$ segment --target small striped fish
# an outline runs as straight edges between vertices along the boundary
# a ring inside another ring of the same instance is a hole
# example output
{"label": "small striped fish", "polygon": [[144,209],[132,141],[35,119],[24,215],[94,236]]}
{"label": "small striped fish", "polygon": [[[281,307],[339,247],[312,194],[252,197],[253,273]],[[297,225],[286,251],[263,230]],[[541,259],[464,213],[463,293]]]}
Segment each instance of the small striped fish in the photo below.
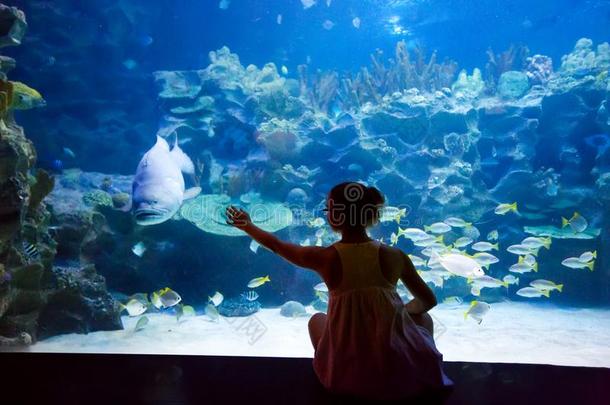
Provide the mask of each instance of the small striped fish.
{"label": "small striped fish", "polygon": [[250,290],[241,294],[242,297],[248,301],[255,301],[259,296],[259,294],[255,291]]}
{"label": "small striped fish", "polygon": [[27,242],[23,242],[23,249],[28,262],[36,261],[40,260],[40,254],[38,250],[35,245],[32,244]]}

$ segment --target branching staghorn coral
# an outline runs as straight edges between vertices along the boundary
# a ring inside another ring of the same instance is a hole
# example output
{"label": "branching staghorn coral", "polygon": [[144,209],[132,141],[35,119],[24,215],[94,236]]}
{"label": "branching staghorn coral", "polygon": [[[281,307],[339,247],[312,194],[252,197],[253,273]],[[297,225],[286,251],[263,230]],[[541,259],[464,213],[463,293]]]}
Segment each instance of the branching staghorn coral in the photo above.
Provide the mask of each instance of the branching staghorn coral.
{"label": "branching staghorn coral", "polygon": [[339,85],[338,73],[334,72],[324,72],[318,71],[314,77],[310,78],[307,65],[298,65],[300,89],[301,96],[318,112],[328,112],[332,101],[337,97]]}
{"label": "branching staghorn coral", "polygon": [[375,54],[371,55],[371,68],[363,68],[354,79],[348,78],[342,81],[340,99],[344,104],[359,105],[368,101],[379,102],[386,95],[414,88],[426,92],[431,92],[450,86],[454,79],[458,64],[452,61],[445,61],[437,64],[437,56],[435,51],[428,60],[422,48],[415,48],[412,56],[403,40],[396,45],[394,58],[390,58],[386,65],[382,59],[382,52],[378,50]]}
{"label": "branching staghorn coral", "polygon": [[396,45],[394,58],[384,61],[382,51],[378,50],[371,55],[371,66],[362,68],[355,76],[348,74],[340,78],[336,72],[318,72],[313,78],[309,76],[306,65],[299,66],[300,85],[301,97],[307,100],[317,111],[326,112],[335,99],[343,109],[357,107],[366,102],[380,102],[384,96],[414,88],[427,93],[451,86],[457,71],[457,63],[451,61],[437,62],[437,56],[435,51],[427,60],[425,53],[420,47],[410,53],[405,42],[400,40]]}
{"label": "branching staghorn coral", "polygon": [[500,76],[505,72],[513,70],[522,71],[527,65],[527,59],[530,52],[528,47],[523,45],[511,45],[509,49],[499,54],[495,54],[490,47],[487,51],[488,61],[485,68],[485,77],[486,87],[489,92],[494,93]]}

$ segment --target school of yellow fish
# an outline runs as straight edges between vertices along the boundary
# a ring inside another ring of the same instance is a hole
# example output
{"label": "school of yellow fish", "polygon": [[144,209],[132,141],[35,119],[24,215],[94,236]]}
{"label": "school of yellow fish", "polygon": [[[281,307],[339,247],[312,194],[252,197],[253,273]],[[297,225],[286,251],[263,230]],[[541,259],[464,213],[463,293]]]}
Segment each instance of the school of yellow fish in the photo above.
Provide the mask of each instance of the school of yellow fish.
{"label": "school of yellow fish", "polygon": [[[484,240],[477,240],[480,233],[473,224],[457,217],[449,217],[442,221],[423,226],[423,229],[412,227],[402,228],[399,223],[406,214],[406,210],[395,207],[386,207],[381,211],[380,222],[397,222],[398,228],[389,236],[389,244],[393,246],[399,243],[400,238],[407,238],[419,250],[419,254],[408,254],[411,260],[425,282],[441,289],[450,277],[462,277],[470,288],[470,294],[475,297],[464,314],[465,319],[469,317],[480,323],[491,308],[491,304],[477,299],[485,288],[493,289],[503,287],[508,290],[510,285],[519,286],[521,274],[540,271],[537,259],[540,249],[550,250],[553,237],[541,237],[533,236],[525,237],[520,243],[507,246],[504,251],[516,255],[516,262],[509,266],[507,273],[500,279],[486,274],[490,267],[501,260],[492,253],[501,249],[499,242],[500,235],[496,229],[489,232]],[[562,292],[565,286],[543,278],[531,281],[528,286],[521,287],[515,292],[518,296],[529,298],[550,297],[551,291]],[[577,256],[563,259],[562,265],[568,268],[594,270],[597,251],[587,251]],[[569,218],[561,217],[562,227],[570,227],[575,234],[582,232],[588,227],[588,223],[584,217],[576,212]],[[519,214],[517,202],[499,204],[493,211],[496,215]],[[323,229],[324,222],[320,217],[309,222],[309,226],[316,228],[316,245],[322,245]],[[314,287],[314,294],[325,303],[328,299],[328,291],[322,282]],[[442,303],[453,306],[461,305],[463,301],[462,297],[452,296],[444,299]],[[458,231],[462,229],[462,235],[447,243],[444,236],[451,231]],[[400,281],[397,289],[400,296],[408,299],[409,293]],[[307,238],[302,245],[310,244]]]}

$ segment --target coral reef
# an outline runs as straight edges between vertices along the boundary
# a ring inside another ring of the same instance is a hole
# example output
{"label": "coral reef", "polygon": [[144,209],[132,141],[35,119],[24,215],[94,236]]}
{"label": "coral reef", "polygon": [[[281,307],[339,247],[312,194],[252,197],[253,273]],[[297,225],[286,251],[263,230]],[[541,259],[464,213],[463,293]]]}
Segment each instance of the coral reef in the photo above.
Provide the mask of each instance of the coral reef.
{"label": "coral reef", "polygon": [[527,57],[527,66],[525,72],[529,79],[532,85],[543,85],[547,83],[550,79],[553,73],[553,63],[551,58],[547,56],[537,54],[531,57]]}
{"label": "coral reef", "polygon": [[509,71],[522,71],[526,66],[530,50],[526,46],[520,45],[511,45],[509,49],[499,54],[495,54],[491,47],[487,51],[488,61],[485,67],[485,78],[487,90],[491,95],[495,91],[499,80],[502,74]]}
{"label": "coral reef", "polygon": [[[0,299],[0,345],[23,345],[54,334],[70,332],[85,332],[102,329],[116,329],[122,327],[112,299],[105,290],[104,278],[96,275],[94,268],[65,270],[53,266],[57,243],[51,236],[49,225],[52,219],[45,200],[54,187],[54,178],[42,169],[35,169],[36,152],[31,141],[26,138],[23,128],[18,126],[9,108],[23,109],[43,105],[40,94],[23,83],[7,81],[4,76],[0,100],[4,103],[2,122],[0,126],[0,252],[1,272]],[[21,11],[0,6],[0,46],[18,45],[25,30],[25,17]],[[62,319],[72,319],[66,325],[56,321],[60,312]],[[50,317],[54,319],[50,324],[45,321]],[[67,301],[72,302],[72,307],[66,305]]]}
{"label": "coral reef", "polygon": [[530,87],[528,76],[525,73],[517,71],[509,71],[502,74],[499,79],[497,88],[499,96],[508,99],[515,99],[520,98],[526,94]]}

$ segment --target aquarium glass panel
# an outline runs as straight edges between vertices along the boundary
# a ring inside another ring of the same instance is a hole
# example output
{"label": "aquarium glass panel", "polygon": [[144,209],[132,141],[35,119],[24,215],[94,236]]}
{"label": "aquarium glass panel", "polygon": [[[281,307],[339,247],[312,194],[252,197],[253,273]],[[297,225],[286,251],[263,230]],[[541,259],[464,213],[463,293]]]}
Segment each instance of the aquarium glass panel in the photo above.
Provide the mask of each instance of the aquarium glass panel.
{"label": "aquarium glass panel", "polygon": [[[86,0],[14,0],[0,7],[0,350],[62,352],[313,357],[307,324],[313,313],[326,312],[333,293],[316,272],[283,259],[227,221],[226,207],[234,206],[248,212],[253,223],[301,252],[328,249],[342,237],[329,226],[327,196],[333,185],[350,180],[379,189],[386,200],[376,224],[368,229],[369,238],[408,254],[419,275],[434,292],[439,303],[431,310],[436,344],[445,360],[550,364],[610,367],[610,2],[601,0]],[[413,296],[401,281],[395,288],[406,304]]]}

